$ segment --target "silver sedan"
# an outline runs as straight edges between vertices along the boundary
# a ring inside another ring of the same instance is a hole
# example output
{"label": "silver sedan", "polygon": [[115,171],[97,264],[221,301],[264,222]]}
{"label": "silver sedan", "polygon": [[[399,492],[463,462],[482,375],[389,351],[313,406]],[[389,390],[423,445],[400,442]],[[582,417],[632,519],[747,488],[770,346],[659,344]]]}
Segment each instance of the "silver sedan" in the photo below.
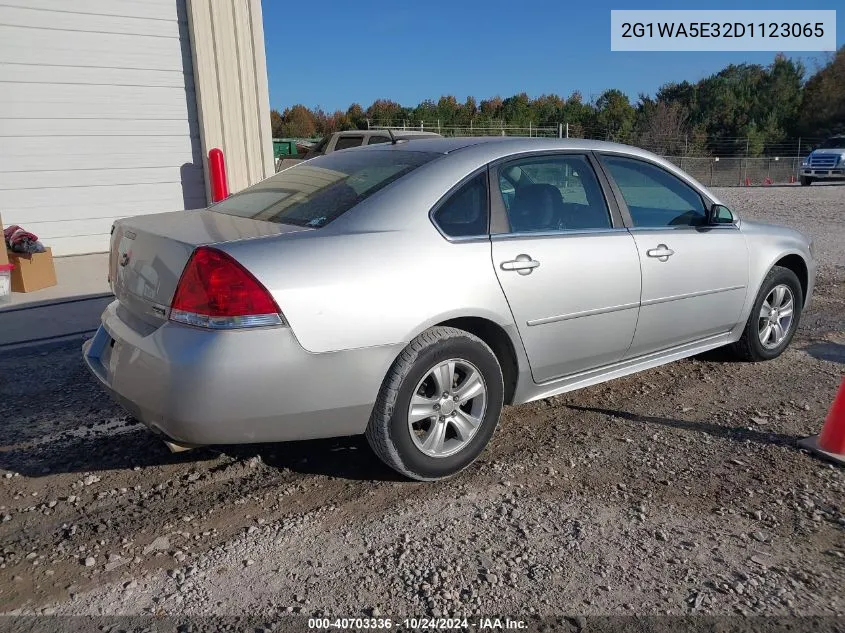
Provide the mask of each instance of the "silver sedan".
{"label": "silver sedan", "polygon": [[727,345],[742,359],[760,361],[778,357],[789,343],[813,291],[816,268],[811,241],[792,229],[742,220],[701,185],[664,159],[629,146],[587,141],[495,137],[418,140],[336,152],[287,169],[205,210],[140,216],[114,223],[109,276],[116,299],[105,311],[97,335],[83,347],[89,369],[125,408],[176,449],[209,444],[287,441],[364,433],[378,457],[408,477],[427,481],[453,475],[472,463],[491,439],[503,407],[552,396]]}

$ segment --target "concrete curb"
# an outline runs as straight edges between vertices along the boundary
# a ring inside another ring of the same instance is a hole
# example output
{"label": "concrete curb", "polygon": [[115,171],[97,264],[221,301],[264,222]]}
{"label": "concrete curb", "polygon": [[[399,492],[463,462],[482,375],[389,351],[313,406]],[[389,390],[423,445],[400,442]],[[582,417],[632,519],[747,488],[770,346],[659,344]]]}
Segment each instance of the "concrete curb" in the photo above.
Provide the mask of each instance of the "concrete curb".
{"label": "concrete curb", "polygon": [[105,308],[114,298],[109,292],[66,299],[51,300],[9,308],[0,311],[0,350],[5,351],[41,344],[94,332],[99,327],[100,316]]}

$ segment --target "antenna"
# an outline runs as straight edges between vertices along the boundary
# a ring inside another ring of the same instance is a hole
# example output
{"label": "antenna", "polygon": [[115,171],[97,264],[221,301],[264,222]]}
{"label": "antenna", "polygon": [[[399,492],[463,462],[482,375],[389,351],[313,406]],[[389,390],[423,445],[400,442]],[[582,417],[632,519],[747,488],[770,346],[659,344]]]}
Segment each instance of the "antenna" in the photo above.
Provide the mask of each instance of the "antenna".
{"label": "antenna", "polygon": [[397,145],[398,141],[395,137],[391,129],[388,126],[387,131],[389,136],[391,140],[391,143],[395,145],[396,143]]}

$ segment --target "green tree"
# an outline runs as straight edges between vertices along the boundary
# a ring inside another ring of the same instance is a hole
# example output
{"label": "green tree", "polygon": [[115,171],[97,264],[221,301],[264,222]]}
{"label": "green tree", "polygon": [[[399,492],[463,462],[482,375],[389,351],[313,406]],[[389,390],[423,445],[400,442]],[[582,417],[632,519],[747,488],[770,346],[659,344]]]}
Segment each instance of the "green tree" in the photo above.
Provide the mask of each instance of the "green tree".
{"label": "green tree", "polygon": [[289,108],[282,113],[283,126],[282,124],[282,135],[291,137],[302,138],[308,138],[314,136],[317,130],[317,122],[314,113],[301,103]]}
{"label": "green tree", "polygon": [[270,113],[271,129],[271,134],[273,138],[279,138],[283,136],[284,122],[283,118],[280,112],[276,109],[272,109]]}
{"label": "green tree", "polygon": [[487,122],[491,122],[502,117],[503,99],[498,95],[489,99],[480,101],[480,114]]}
{"label": "green tree", "polygon": [[457,124],[464,126],[468,126],[478,115],[478,109],[475,98],[471,96],[468,96],[464,104],[460,106],[457,116]]}
{"label": "green tree", "polygon": [[440,121],[441,125],[448,126],[456,125],[459,109],[460,107],[455,97],[451,95],[443,95],[439,100],[437,104],[437,119]]}
{"label": "green tree", "polygon": [[346,116],[351,126],[351,129],[366,129],[366,115],[359,103],[352,103],[346,111]]}
{"label": "green tree", "polygon": [[394,125],[402,120],[404,111],[401,105],[394,101],[387,99],[376,99],[369,107],[366,111],[366,115],[369,119],[371,124],[386,125]]}
{"label": "green tree", "polygon": [[536,116],[533,112],[531,106],[531,100],[525,92],[507,98],[502,102],[501,115],[507,125],[527,127],[530,123],[537,124]]}
{"label": "green tree", "polygon": [[596,122],[600,133],[604,132],[608,140],[614,140],[623,142],[632,140],[635,117],[635,111],[627,96],[618,89],[610,89],[601,94],[595,103],[596,113]]}
{"label": "green tree", "polygon": [[419,125],[420,122],[427,123],[432,123],[436,121],[438,112],[436,104],[431,100],[425,100],[419,104],[413,109],[412,114],[413,125]]}
{"label": "green tree", "polygon": [[808,80],[803,92],[803,104],[797,128],[799,133],[806,137],[821,138],[840,133],[845,133],[845,45],[833,57]]}

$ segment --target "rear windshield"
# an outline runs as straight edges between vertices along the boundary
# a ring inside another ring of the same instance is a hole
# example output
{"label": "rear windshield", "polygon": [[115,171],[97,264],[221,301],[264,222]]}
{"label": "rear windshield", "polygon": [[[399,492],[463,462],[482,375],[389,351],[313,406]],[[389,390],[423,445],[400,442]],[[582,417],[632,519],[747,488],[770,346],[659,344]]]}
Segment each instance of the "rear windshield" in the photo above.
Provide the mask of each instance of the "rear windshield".
{"label": "rear windshield", "polygon": [[291,167],[212,206],[211,210],[220,213],[278,223],[317,228],[324,226],[378,191],[436,157],[433,152],[377,151],[350,151],[331,153]]}

